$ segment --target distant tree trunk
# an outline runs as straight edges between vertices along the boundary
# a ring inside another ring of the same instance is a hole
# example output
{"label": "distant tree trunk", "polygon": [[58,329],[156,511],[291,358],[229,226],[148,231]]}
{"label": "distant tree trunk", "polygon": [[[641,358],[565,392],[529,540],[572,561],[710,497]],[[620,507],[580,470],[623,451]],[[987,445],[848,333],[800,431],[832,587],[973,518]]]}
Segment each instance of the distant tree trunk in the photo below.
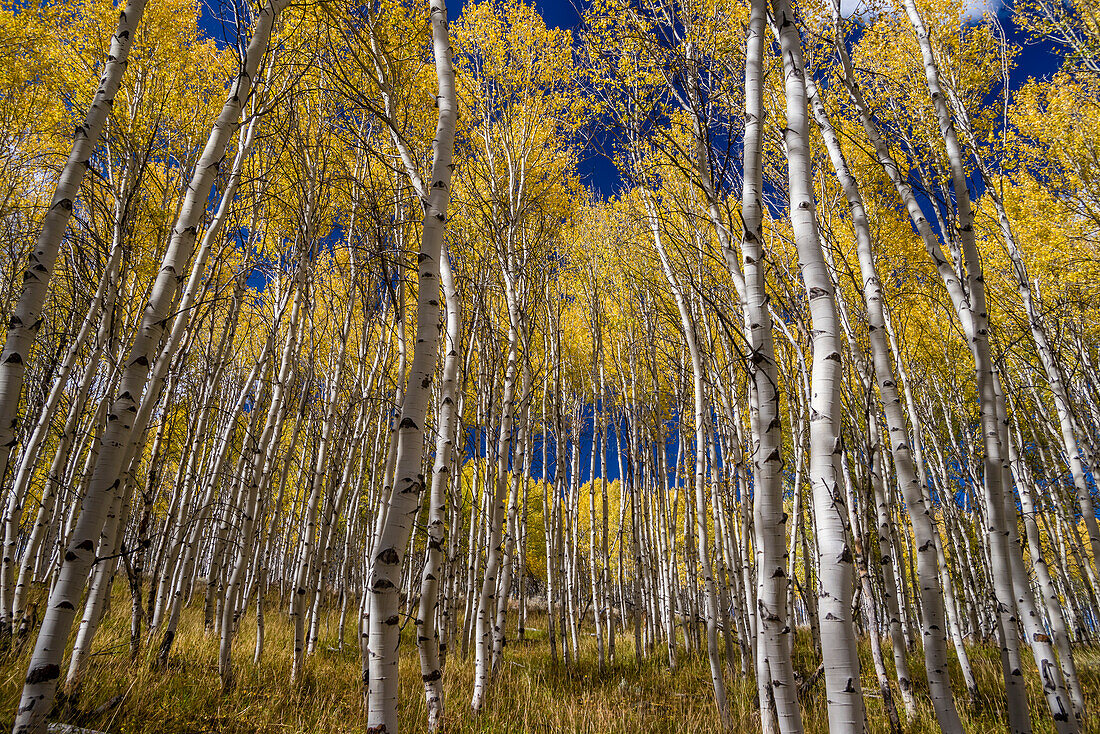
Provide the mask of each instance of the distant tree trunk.
{"label": "distant tree trunk", "polygon": [[[262,491],[267,485],[286,412],[286,395],[299,348],[297,325],[300,298],[292,309],[288,327],[287,339],[274,381],[271,398],[262,432],[255,439],[244,466],[246,489],[241,508],[241,524],[239,549],[236,561],[227,584],[221,622],[218,667],[223,689],[228,691],[232,678],[231,648],[236,629],[235,598],[243,582],[244,573],[251,560],[253,550],[255,527],[259,512]],[[299,267],[304,270],[304,264]]]}
{"label": "distant tree trunk", "polygon": [[718,603],[716,587],[709,551],[710,540],[707,519],[706,469],[707,457],[706,423],[710,418],[710,411],[706,401],[702,355],[699,348],[695,324],[682,286],[663,247],[659,224],[649,193],[644,191],[647,212],[656,250],[664,276],[669,285],[679,313],[681,330],[692,362],[693,385],[695,454],[693,485],[695,496],[695,522],[701,571],[704,583],[705,615],[707,650],[713,692],[723,728],[728,729],[732,726],[718,645]]}

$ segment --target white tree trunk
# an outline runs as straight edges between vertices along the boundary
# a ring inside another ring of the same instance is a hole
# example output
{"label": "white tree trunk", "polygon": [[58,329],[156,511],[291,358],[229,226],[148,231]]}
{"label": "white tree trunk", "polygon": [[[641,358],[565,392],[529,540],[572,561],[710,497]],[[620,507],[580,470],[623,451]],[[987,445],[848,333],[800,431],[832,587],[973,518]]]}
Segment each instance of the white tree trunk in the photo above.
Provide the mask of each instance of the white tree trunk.
{"label": "white tree trunk", "polygon": [[443,0],[430,0],[433,48],[439,91],[437,98],[439,114],[433,146],[433,158],[429,189],[424,200],[424,221],[418,263],[417,338],[398,430],[397,480],[388,504],[385,522],[380,528],[369,558],[369,588],[370,601],[368,727],[380,734],[397,734],[398,650],[400,636],[398,583],[412,525],[418,510],[424,479],[421,471],[427,405],[438,351],[440,306],[439,263],[446,227],[452,171],[451,164],[457,113],[455,88],[446,7]]}
{"label": "white tree trunk", "polygon": [[60,574],[54,586],[30,664],[13,732],[17,734],[39,734],[44,730],[45,717],[53,703],[60,671],[60,662],[76,610],[75,606],[94,558],[95,543],[120,484],[120,476],[129,436],[149,371],[150,362],[159,343],[183,273],[192,254],[196,236],[218,169],[267,49],[275,17],[289,0],[270,0],[257,14],[243,65],[197,165],[143,317],[142,326],[127,358],[120,390],[111,409],[111,416],[80,517],[68,544]]}
{"label": "white tree trunk", "polygon": [[451,470],[456,423],[456,403],[457,375],[460,364],[462,321],[461,305],[447,253],[443,251],[440,261],[440,272],[446,306],[446,340],[440,404],[436,430],[436,445],[430,497],[427,558],[422,574],[419,609],[416,623],[422,677],[428,712],[428,729],[433,732],[440,726],[444,706],[437,613],[440,605],[439,586],[446,533],[446,492]]}
{"label": "white tree trunk", "polygon": [[778,386],[778,367],[775,360],[773,329],[764,276],[762,177],[764,51],[767,10],[767,0],[751,0],[745,60],[745,131],[744,136],[742,210],[743,229],[741,246],[746,297],[743,305],[750,385],[750,420],[753,437],[753,519],[756,560],[756,605],[755,616],[758,659],[757,678],[762,730],[772,731],[771,704],[773,700],[781,734],[799,734],[803,728],[791,655],[791,638],[786,609],[787,584],[785,556],[786,518],[782,501],[782,442]]}
{"label": "white tree trunk", "polygon": [[[96,92],[83,122],[76,130],[72,149],[63,169],[34,248],[23,274],[23,284],[19,299],[10,318],[4,347],[0,357],[0,477],[5,476],[16,437],[19,404],[26,367],[29,361],[31,348],[41,323],[41,314],[60,245],[66,232],[83,179],[90,167],[89,161],[98,143],[121,83],[136,30],[142,18],[148,0],[129,0],[120,14]],[[8,636],[0,629],[5,641]]]}
{"label": "white tree trunk", "polygon": [[[875,376],[886,419],[888,443],[899,486],[906,501],[918,549],[917,565],[922,609],[924,613],[923,648],[930,692],[938,721],[944,732],[960,734],[962,730],[950,683],[946,642],[946,624],[935,542],[938,533],[920,487],[910,448],[909,434],[891,366],[889,347],[886,341],[883,294],[874,259],[869,222],[859,187],[844,158],[839,142],[811,80],[807,79],[815,114],[834,168],[849,205],[855,234],[868,319],[868,333]],[[908,715],[913,716],[911,685],[900,664],[897,669]],[[891,568],[886,575],[893,616],[898,607],[893,588],[894,573]],[[891,620],[892,636],[900,633],[900,620]],[[904,649],[897,651],[895,657],[904,663]],[[834,4],[834,20],[839,20],[839,5]],[[838,53],[847,53],[842,46],[838,46]]]}
{"label": "white tree trunk", "polygon": [[818,610],[822,638],[830,641],[822,647],[831,731],[863,732],[866,726],[860,682],[854,622],[852,618],[853,556],[846,539],[847,513],[837,479],[837,455],[840,449],[839,393],[843,377],[838,342],[839,331],[833,286],[823,254],[817,223],[812,178],[806,83],[798,26],[788,0],[773,0],[772,6],[783,62],[787,120],[784,137],[788,166],[790,215],[812,322],[813,359],[811,368],[810,425],[810,477],[813,493],[821,588]]}

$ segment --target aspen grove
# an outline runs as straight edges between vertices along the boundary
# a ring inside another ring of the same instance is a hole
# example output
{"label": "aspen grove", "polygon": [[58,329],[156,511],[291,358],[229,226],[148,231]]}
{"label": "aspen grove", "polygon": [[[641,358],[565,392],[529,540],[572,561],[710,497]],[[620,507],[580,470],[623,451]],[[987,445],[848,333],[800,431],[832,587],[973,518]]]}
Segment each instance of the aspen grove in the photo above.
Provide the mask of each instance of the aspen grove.
{"label": "aspen grove", "polygon": [[570,10],[524,0],[2,0],[0,15],[0,306],[7,325],[0,365],[0,723],[18,734],[52,731],[465,731],[1058,732],[1100,729],[1100,0],[1015,0],[986,7],[953,0],[587,0]]}

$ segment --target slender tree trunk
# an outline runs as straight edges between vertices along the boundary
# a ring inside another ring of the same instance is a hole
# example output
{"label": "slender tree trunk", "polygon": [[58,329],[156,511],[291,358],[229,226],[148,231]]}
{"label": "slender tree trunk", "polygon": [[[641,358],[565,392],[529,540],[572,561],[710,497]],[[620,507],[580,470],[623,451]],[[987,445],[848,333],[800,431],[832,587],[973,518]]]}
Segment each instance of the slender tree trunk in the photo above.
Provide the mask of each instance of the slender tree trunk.
{"label": "slender tree trunk", "polygon": [[[19,405],[26,366],[30,360],[30,351],[42,321],[42,310],[60,246],[68,226],[85,175],[91,167],[89,161],[98,144],[127,66],[133,39],[147,4],[146,0],[128,0],[120,13],[97,89],[82,124],[76,128],[72,149],[63,169],[23,275],[23,283],[19,298],[9,319],[6,339],[0,358],[0,480],[6,475],[9,461],[16,439]],[[0,643],[6,644],[7,632],[0,629]]]}
{"label": "slender tree trunk", "polygon": [[[886,340],[882,290],[873,255],[870,226],[859,187],[845,160],[838,140],[811,79],[807,79],[812,105],[833,165],[849,205],[855,234],[868,319],[868,339],[870,343],[875,376],[886,419],[889,449],[911,520],[918,549],[917,566],[922,607],[925,617],[922,641],[931,696],[939,724],[945,732],[962,732],[962,725],[955,706],[947,663],[946,624],[935,545],[938,533],[920,487],[910,447],[909,434],[902,409]],[[914,714],[910,681],[902,665],[898,665],[899,683],[909,717]],[[894,591],[894,574],[891,569],[886,575],[887,593],[893,601],[891,615],[893,619],[898,607]],[[895,658],[904,662],[904,651],[895,647]],[[839,22],[839,6],[834,4],[834,21]],[[900,619],[897,625],[892,618],[891,629],[900,632]],[[880,521],[886,519],[886,512],[879,510]],[[838,50],[843,55],[845,51],[838,39]]]}
{"label": "slender tree trunk", "polygon": [[270,0],[257,15],[243,65],[197,165],[167,251],[144,313],[141,330],[133,345],[125,367],[119,393],[111,409],[108,426],[80,517],[69,541],[59,576],[54,587],[30,663],[13,734],[39,734],[45,729],[45,718],[53,702],[60,673],[60,660],[75,614],[75,606],[94,558],[95,538],[100,533],[115,494],[119,491],[121,469],[127,442],[155,350],[159,343],[186,264],[192,253],[198,225],[204,212],[219,164],[249,95],[262,58],[266,52],[275,16],[289,0]]}
{"label": "slender tree trunk", "polygon": [[439,637],[436,617],[439,606],[439,577],[442,572],[442,558],[446,533],[446,491],[452,463],[453,438],[456,428],[456,387],[460,358],[462,326],[461,306],[448,256],[444,250],[440,258],[440,273],[446,304],[446,340],[440,406],[436,429],[437,437],[430,499],[427,560],[422,574],[419,609],[417,619],[419,653],[428,714],[428,729],[435,732],[440,726],[444,707]]}
{"label": "slender tree trunk", "polygon": [[368,725],[374,732],[398,733],[397,706],[399,625],[397,587],[412,523],[418,509],[424,482],[421,472],[426,414],[439,343],[439,263],[446,227],[452,169],[451,164],[457,109],[446,9],[443,0],[430,0],[433,47],[439,90],[437,100],[439,115],[434,142],[430,189],[425,192],[423,230],[418,262],[417,337],[398,433],[397,481],[390,499],[385,523],[381,527],[371,552],[369,592],[370,596]]}

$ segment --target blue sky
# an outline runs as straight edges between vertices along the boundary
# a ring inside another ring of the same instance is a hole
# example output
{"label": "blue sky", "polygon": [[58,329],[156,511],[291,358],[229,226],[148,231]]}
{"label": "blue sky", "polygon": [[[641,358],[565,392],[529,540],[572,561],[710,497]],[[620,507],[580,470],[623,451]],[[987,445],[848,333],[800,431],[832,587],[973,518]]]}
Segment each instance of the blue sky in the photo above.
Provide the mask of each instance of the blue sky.
{"label": "blue sky", "polygon": [[[983,8],[995,7],[1010,39],[1021,47],[1016,66],[1012,73],[1012,86],[1017,89],[1028,77],[1045,77],[1057,70],[1061,62],[1050,44],[1031,44],[1011,21],[1011,14],[1000,0],[966,0],[974,17],[980,17]],[[594,150],[582,151],[579,166],[579,172],[584,183],[602,197],[614,194],[620,185],[620,179],[613,165]],[[534,4],[548,25],[565,29],[574,29],[580,24],[581,8],[587,0],[535,0]],[[206,8],[217,7],[219,0],[203,0],[204,10],[200,25],[210,37],[221,38],[228,29],[223,30],[218,20]],[[449,14],[452,20],[459,16],[467,0],[446,0]],[[842,0],[842,7],[849,12],[858,12],[863,0]]]}
{"label": "blue sky", "polygon": [[[1022,45],[1024,49],[1018,59],[1018,75],[1021,79],[1025,77],[1049,75],[1059,66],[1059,62],[1049,45],[1025,44],[1023,37],[1011,22],[1011,14],[1000,0],[967,0],[972,13],[976,15],[985,7],[995,8],[1012,40]],[[534,4],[549,26],[573,30],[580,23],[580,10],[583,0],[535,0]],[[200,25],[208,35],[217,38],[222,36],[223,31],[213,14],[206,9],[219,5],[218,0],[203,0],[204,12]],[[458,17],[467,0],[446,0],[451,20]],[[842,0],[842,6],[849,12],[858,10],[861,0]]]}
{"label": "blue sky", "polygon": [[[534,4],[548,25],[560,28],[571,29],[579,23],[579,13],[575,5],[580,6],[579,2],[575,3],[571,0],[536,0]],[[449,17],[453,19],[458,16],[466,0],[446,0],[447,4]]]}

